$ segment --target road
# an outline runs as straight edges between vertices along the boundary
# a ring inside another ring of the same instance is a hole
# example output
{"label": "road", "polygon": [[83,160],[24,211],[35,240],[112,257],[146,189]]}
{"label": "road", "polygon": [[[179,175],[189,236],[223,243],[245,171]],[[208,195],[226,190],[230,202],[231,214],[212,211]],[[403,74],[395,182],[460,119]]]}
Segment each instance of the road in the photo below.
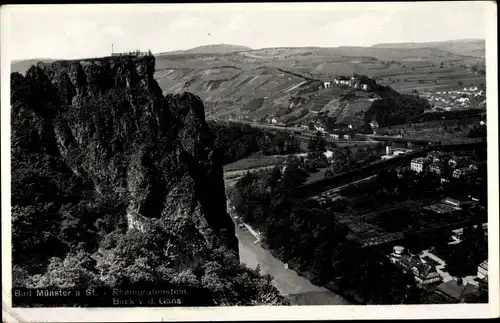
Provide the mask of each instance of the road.
{"label": "road", "polygon": [[[256,238],[248,230],[244,231],[236,225],[236,233],[239,243],[240,262],[251,268],[255,268],[260,264],[261,273],[273,276],[273,283],[282,295],[292,296],[294,299],[301,298],[308,298],[308,305],[347,305],[351,304],[347,300],[323,287],[317,286],[313,284],[306,278],[299,275],[293,270],[284,268],[284,263],[280,260],[274,257],[268,250],[263,248],[260,243],[254,244]],[[233,220],[235,215],[234,212],[229,212]]]}

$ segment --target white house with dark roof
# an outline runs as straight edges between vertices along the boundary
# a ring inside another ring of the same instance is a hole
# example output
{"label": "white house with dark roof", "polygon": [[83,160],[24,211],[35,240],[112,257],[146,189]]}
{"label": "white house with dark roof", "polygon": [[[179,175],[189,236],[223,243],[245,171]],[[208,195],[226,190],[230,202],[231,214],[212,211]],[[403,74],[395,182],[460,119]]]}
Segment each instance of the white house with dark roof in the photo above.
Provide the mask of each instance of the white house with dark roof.
{"label": "white house with dark roof", "polygon": [[488,260],[484,260],[478,267],[478,270],[477,277],[481,279],[482,279],[488,276]]}

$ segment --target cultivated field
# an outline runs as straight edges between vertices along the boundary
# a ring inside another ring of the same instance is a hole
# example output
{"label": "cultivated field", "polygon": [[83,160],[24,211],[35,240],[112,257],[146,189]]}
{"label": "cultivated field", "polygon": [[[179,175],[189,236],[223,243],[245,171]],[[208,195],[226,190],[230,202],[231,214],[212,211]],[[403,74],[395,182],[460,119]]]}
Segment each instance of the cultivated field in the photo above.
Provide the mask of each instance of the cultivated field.
{"label": "cultivated field", "polygon": [[[366,111],[370,104],[368,97],[342,106],[338,101],[340,93],[339,89],[329,89],[318,93],[319,81],[330,80],[339,75],[362,74],[375,79],[380,85],[388,85],[401,92],[456,89],[465,86],[485,84],[485,76],[471,70],[472,65],[484,66],[484,41],[475,41],[465,40],[421,45],[417,44],[383,44],[372,47],[349,47],[323,48],[315,47],[250,49],[241,46],[227,45],[204,46],[190,50],[156,54],[156,70],[155,77],[165,94],[189,91],[201,97],[204,101],[208,118],[218,118],[261,121],[267,116],[274,115],[297,122],[314,116],[319,111],[327,109],[331,115],[349,119],[355,117],[356,112]],[[23,72],[38,60],[12,62],[12,71]],[[312,100],[302,105],[293,103],[298,96],[312,97]]]}

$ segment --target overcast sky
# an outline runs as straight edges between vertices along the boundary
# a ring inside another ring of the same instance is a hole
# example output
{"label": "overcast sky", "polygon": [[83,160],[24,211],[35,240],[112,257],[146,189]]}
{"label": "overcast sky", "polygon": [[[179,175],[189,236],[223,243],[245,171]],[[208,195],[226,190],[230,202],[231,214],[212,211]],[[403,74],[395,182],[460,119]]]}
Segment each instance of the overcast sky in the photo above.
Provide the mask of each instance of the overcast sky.
{"label": "overcast sky", "polygon": [[7,18],[10,39],[8,39],[9,57],[13,59],[40,58],[71,58],[92,57],[109,55],[113,43],[115,51],[144,50],[150,49],[155,53],[212,44],[234,44],[255,48],[290,46],[322,46],[326,47],[347,46],[367,46],[384,42],[417,42],[471,38],[486,38],[485,9],[490,11],[483,2],[443,2],[428,3],[340,3],[238,4],[105,5],[11,6],[2,9],[2,29]]}

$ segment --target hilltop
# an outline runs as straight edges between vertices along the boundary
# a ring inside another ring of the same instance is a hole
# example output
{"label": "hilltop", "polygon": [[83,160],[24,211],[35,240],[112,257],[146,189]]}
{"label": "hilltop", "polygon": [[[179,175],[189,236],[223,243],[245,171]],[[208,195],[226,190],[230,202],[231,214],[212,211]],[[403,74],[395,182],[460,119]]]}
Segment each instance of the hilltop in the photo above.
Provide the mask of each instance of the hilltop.
{"label": "hilltop", "polygon": [[436,48],[445,51],[458,55],[470,56],[477,57],[485,57],[485,40],[479,39],[461,39],[459,40],[440,41],[430,42],[424,42],[402,43],[386,43],[378,44],[371,46],[374,48],[387,48],[410,49],[432,48]]}
{"label": "hilltop", "polygon": [[253,49],[245,46],[226,44],[217,44],[215,45],[208,45],[200,46],[186,50],[179,50],[161,53],[156,54],[159,55],[173,55],[194,54],[226,54],[236,52],[249,51]]}
{"label": "hilltop", "polygon": [[[372,98],[362,95],[343,105],[339,103],[341,91],[335,90],[319,95],[319,87],[324,81],[331,80],[337,75],[349,76],[355,73],[368,76],[383,86],[388,86],[400,93],[408,93],[414,91],[451,90],[485,83],[485,76],[473,70],[473,66],[484,67],[484,58],[478,57],[466,56],[424,44],[419,48],[404,48],[410,45],[397,45],[403,48],[384,47],[392,44],[383,44],[372,47],[338,47],[334,48],[314,47],[289,47],[254,49],[233,45],[221,45],[201,46],[191,50],[170,52],[156,55],[156,68],[155,77],[164,94],[188,91],[196,94],[203,100],[208,118],[222,119],[233,118],[259,121],[273,115],[283,120],[296,122],[308,115],[310,117],[320,109],[334,110],[343,118],[351,119],[357,112],[365,112],[370,107]],[[19,62],[12,65],[13,70],[24,72]]]}

